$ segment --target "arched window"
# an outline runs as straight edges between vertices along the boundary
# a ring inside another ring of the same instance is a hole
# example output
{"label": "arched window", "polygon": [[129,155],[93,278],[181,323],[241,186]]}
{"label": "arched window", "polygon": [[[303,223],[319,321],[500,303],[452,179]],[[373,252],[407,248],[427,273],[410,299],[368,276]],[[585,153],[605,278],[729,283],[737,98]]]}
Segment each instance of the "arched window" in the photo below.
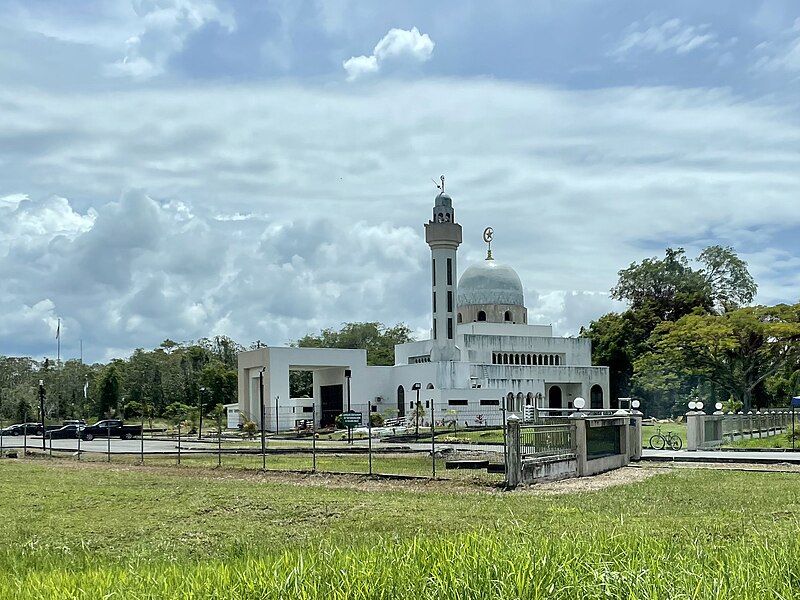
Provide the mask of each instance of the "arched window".
{"label": "arched window", "polygon": [[555,364],[554,357],[553,355],[549,355],[549,365],[551,365],[551,366]]}
{"label": "arched window", "polygon": [[529,353],[526,358],[526,363],[527,365],[531,365],[531,356]]}
{"label": "arched window", "polygon": [[590,391],[590,407],[593,409],[599,409],[603,408],[603,388],[599,385],[593,385]]}
{"label": "arched window", "polygon": [[503,354],[503,364],[508,364],[508,354]]}
{"label": "arched window", "polygon": [[556,355],[555,358],[555,365],[559,366],[560,364],[560,356]]}
{"label": "arched window", "polygon": [[519,354],[515,354],[514,357],[514,364],[518,365],[519,363]]}
{"label": "arched window", "polygon": [[560,387],[555,385],[550,388],[548,395],[548,404],[549,408],[562,408],[562,391]]}
{"label": "arched window", "polygon": [[478,312],[477,317],[477,321],[482,322],[486,321],[486,315],[485,311],[482,310]]}
{"label": "arched window", "polygon": [[526,396],[525,403],[526,406],[530,406],[534,404],[534,396],[532,392],[528,392]]}
{"label": "arched window", "polygon": [[512,315],[511,311],[505,311],[504,318],[505,321],[508,322],[512,321]]}
{"label": "arched window", "polygon": [[460,324],[462,323],[462,313],[459,312],[457,315],[457,323]]}
{"label": "arched window", "polygon": [[429,383],[426,388],[426,389],[430,390],[434,389],[434,385],[431,383]]}
{"label": "arched window", "polygon": [[538,356],[537,354],[537,363],[538,365],[542,365],[543,363],[543,357],[540,353]]}
{"label": "arched window", "polygon": [[397,404],[398,416],[401,417],[405,416],[405,410],[404,389],[402,385],[397,388]]}

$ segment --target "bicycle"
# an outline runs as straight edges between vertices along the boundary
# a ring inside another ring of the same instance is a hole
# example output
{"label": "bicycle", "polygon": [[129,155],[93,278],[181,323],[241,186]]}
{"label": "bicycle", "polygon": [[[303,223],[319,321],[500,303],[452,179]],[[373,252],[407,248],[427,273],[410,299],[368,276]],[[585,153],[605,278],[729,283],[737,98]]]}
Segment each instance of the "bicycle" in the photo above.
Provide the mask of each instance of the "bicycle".
{"label": "bicycle", "polygon": [[683,443],[681,437],[673,432],[668,432],[665,434],[661,432],[661,427],[657,427],[655,434],[650,437],[649,442],[651,449],[662,450],[666,448],[677,451],[681,449]]}

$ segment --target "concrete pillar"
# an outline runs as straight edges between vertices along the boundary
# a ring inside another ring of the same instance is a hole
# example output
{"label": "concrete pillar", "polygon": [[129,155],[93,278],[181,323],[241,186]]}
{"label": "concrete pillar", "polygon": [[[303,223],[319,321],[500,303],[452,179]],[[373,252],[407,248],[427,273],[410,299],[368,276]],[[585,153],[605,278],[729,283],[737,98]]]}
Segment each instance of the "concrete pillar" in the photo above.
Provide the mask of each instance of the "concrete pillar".
{"label": "concrete pillar", "polygon": [[642,454],[642,418],[643,414],[637,410],[633,410],[631,418],[631,425],[629,428],[629,436],[630,459],[633,461],[637,461],[641,460]]}
{"label": "concrete pillar", "polygon": [[573,428],[573,444],[577,465],[577,473],[578,477],[582,477],[586,475],[588,471],[588,454],[586,434],[586,424],[585,415],[579,412],[571,414],[569,418]]}
{"label": "concrete pillar", "polygon": [[521,451],[520,436],[520,420],[515,414],[511,414],[507,419],[506,428],[506,480],[508,488],[513,489],[517,487],[521,481],[522,477]]}
{"label": "concrete pillar", "polygon": [[704,413],[691,411],[686,413],[687,429],[687,450],[691,451],[695,451],[702,447],[704,442]]}

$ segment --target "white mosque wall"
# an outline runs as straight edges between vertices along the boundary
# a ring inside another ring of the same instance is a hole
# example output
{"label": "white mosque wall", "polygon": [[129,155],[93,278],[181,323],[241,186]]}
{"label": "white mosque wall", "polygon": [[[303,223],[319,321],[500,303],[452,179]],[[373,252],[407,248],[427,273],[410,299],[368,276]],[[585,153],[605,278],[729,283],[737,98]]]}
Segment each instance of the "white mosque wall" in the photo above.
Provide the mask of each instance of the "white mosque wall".
{"label": "white mosque wall", "polygon": [[400,344],[395,345],[394,349],[395,357],[395,365],[407,365],[412,357],[420,357],[429,356],[432,346],[432,340],[428,339]]}
{"label": "white mosque wall", "polygon": [[552,337],[552,325],[531,325],[511,323],[472,322],[470,323],[459,324],[457,330],[459,335],[474,334],[482,335],[536,337]]}
{"label": "white mosque wall", "polygon": [[468,334],[463,336],[462,346],[466,352],[466,360],[473,363],[492,364],[492,354],[497,352],[516,354],[552,354],[560,356],[560,364],[579,366],[591,366],[591,341],[584,338],[539,337],[508,335],[476,335]]}

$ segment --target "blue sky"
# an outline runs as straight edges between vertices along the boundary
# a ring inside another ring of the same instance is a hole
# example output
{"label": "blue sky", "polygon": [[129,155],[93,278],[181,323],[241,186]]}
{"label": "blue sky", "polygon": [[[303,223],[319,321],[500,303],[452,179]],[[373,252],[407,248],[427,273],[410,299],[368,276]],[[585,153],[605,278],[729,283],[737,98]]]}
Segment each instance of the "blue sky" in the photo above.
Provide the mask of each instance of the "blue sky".
{"label": "blue sky", "polygon": [[788,1],[740,2],[553,1],[549,2],[227,2],[223,0],[145,0],[110,2],[48,2],[0,0],[0,278],[0,354],[51,355],[57,317],[63,320],[64,354],[75,355],[81,338],[89,359],[106,359],[169,338],[186,340],[223,332],[247,344],[255,339],[281,344],[317,329],[352,320],[405,321],[423,335],[428,322],[427,251],[421,232],[435,194],[430,178],[445,173],[465,235],[460,268],[482,257],[481,230],[490,224],[495,230],[495,257],[516,267],[523,280],[532,322],[553,323],[559,334],[574,334],[592,319],[616,307],[607,296],[620,268],[673,244],[686,247],[690,257],[714,242],[733,245],[750,264],[764,303],[798,301],[800,156],[800,3]]}

